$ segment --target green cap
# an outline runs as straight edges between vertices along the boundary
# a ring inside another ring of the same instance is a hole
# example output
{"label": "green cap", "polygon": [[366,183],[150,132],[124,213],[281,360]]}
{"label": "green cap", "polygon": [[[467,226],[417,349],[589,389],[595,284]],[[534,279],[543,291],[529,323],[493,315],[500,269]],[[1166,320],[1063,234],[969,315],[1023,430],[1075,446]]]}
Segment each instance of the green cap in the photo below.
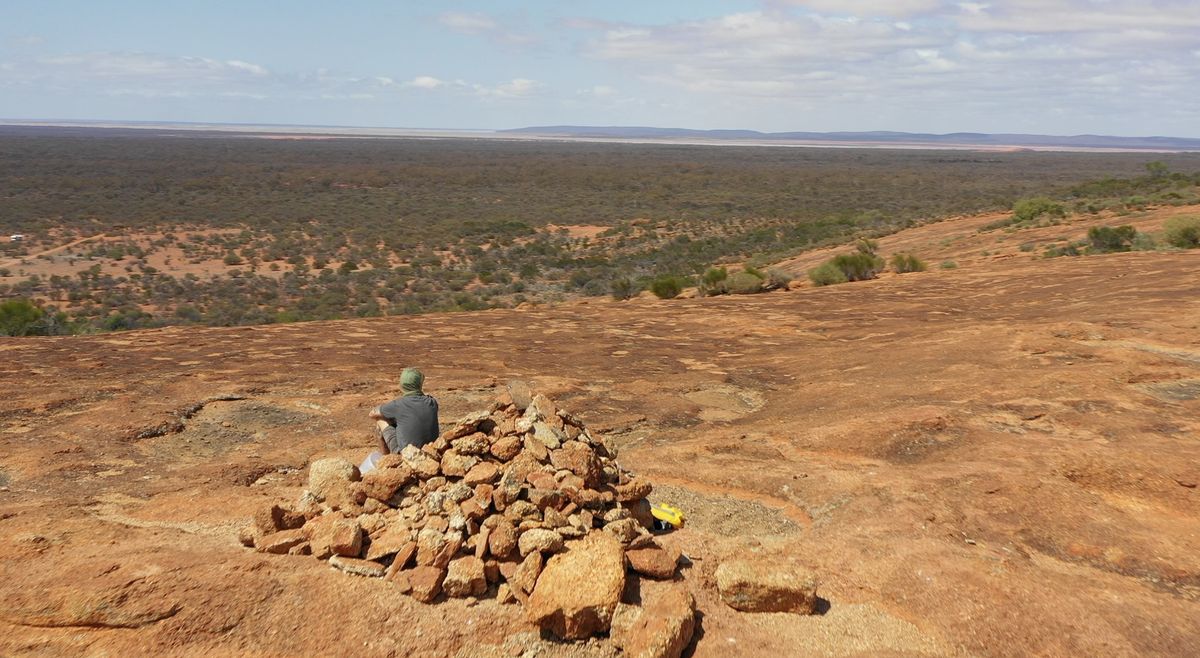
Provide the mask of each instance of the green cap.
{"label": "green cap", "polygon": [[423,394],[422,389],[424,379],[424,375],[418,369],[409,367],[403,370],[400,379],[401,390],[403,395],[419,395]]}

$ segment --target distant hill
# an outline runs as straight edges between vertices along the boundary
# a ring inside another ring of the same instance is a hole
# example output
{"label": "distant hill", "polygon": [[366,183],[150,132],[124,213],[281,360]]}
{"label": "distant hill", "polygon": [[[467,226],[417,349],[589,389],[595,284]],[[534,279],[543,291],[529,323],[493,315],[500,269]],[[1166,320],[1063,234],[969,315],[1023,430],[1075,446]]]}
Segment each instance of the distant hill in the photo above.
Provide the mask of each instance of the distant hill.
{"label": "distant hill", "polygon": [[940,134],[896,132],[890,131],[841,132],[778,132],[768,133],[751,130],[697,130],[674,128],[607,126],[537,126],[508,130],[502,132],[554,137],[628,139],[682,139],[817,142],[855,144],[873,144],[1056,148],[1187,151],[1200,151],[1200,139],[1157,136],[1132,137],[1084,134],[1068,136],[1025,134],[956,133]]}

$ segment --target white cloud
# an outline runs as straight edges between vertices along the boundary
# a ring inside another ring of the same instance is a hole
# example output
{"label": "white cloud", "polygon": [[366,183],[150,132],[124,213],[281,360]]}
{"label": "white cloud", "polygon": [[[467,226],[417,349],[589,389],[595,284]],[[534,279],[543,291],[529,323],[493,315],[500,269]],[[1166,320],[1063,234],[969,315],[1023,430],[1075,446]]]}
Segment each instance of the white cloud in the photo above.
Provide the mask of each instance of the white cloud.
{"label": "white cloud", "polygon": [[537,43],[538,39],[533,35],[531,30],[504,24],[498,18],[479,12],[464,12],[453,11],[441,13],[437,17],[438,23],[460,34],[483,36],[497,43],[508,46],[527,46]]}
{"label": "white cloud", "polygon": [[944,4],[942,0],[784,0],[783,4],[801,6],[823,14],[865,17],[906,17],[933,11]]}
{"label": "white cloud", "polygon": [[108,52],[91,52],[41,58],[33,62],[39,75],[63,79],[122,79],[153,80],[169,82],[190,81],[229,81],[258,79],[269,76],[270,72],[263,66],[238,60],[220,60],[202,57],[172,56],[144,53]]}
{"label": "white cloud", "polygon": [[1103,31],[1113,33],[1142,29],[1164,30],[1171,32],[1200,29],[1200,7],[1195,0],[1008,0],[1002,3],[988,4],[963,3],[958,6],[963,10],[958,19],[960,26],[971,31],[996,31],[1030,33],[1051,33]]}
{"label": "white cloud", "polygon": [[[738,109],[755,108],[767,115],[765,99],[784,107],[877,119],[866,107],[921,117],[946,114],[976,119],[990,114],[993,121],[1033,121],[1053,107],[1074,108],[1101,117],[1149,98],[1160,100],[1163,113],[1194,105],[1195,89],[1200,88],[1200,61],[1186,55],[1200,48],[1200,8],[1195,0],[1012,0],[1005,2],[951,2],[916,0],[895,2],[800,0],[768,3],[772,9],[657,25],[626,24],[603,27],[584,49],[586,56],[612,65],[660,89],[682,90]],[[692,99],[692,107],[706,108],[706,101]]]}
{"label": "white cloud", "polygon": [[507,82],[490,87],[479,85],[474,85],[475,92],[481,96],[495,98],[517,98],[529,96],[538,90],[541,84],[534,80],[525,78],[515,78]]}
{"label": "white cloud", "polygon": [[433,89],[444,86],[448,83],[435,77],[423,75],[416,77],[404,84],[406,86],[424,89]]}
{"label": "white cloud", "polygon": [[445,12],[436,17],[439,23],[455,31],[466,34],[478,34],[497,29],[498,25],[495,20],[485,14],[476,12],[471,13],[465,12]]}

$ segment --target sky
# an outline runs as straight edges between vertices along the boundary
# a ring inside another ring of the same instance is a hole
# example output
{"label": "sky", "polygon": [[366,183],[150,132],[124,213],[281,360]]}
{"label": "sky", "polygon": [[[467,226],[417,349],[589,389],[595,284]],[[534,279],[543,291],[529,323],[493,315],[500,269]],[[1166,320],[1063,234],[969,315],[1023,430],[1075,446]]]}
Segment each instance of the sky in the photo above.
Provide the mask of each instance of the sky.
{"label": "sky", "polygon": [[452,129],[493,129],[545,125],[613,125],[780,131],[849,131],[968,132],[1200,137],[1200,0],[698,0],[364,1],[0,0],[0,119],[169,121]]}

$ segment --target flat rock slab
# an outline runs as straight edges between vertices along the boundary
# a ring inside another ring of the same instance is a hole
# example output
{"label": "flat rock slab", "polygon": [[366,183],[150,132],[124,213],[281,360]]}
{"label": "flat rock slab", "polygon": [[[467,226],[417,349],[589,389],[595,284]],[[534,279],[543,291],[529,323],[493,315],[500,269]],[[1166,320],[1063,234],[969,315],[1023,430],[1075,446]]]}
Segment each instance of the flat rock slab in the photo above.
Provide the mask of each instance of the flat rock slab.
{"label": "flat rock slab", "polygon": [[626,556],[632,569],[640,574],[654,578],[663,579],[671,579],[675,575],[680,552],[677,548],[669,547],[650,546],[645,548],[632,549],[626,550]]}
{"label": "flat rock slab", "polygon": [[382,564],[373,561],[340,556],[335,555],[329,559],[330,566],[350,574],[368,577],[380,577],[384,576],[386,569]]}
{"label": "flat rock slab", "polygon": [[817,581],[815,575],[803,568],[785,563],[745,560],[724,561],[716,570],[716,577],[721,599],[732,608],[747,612],[793,612],[803,614],[815,613]]}

